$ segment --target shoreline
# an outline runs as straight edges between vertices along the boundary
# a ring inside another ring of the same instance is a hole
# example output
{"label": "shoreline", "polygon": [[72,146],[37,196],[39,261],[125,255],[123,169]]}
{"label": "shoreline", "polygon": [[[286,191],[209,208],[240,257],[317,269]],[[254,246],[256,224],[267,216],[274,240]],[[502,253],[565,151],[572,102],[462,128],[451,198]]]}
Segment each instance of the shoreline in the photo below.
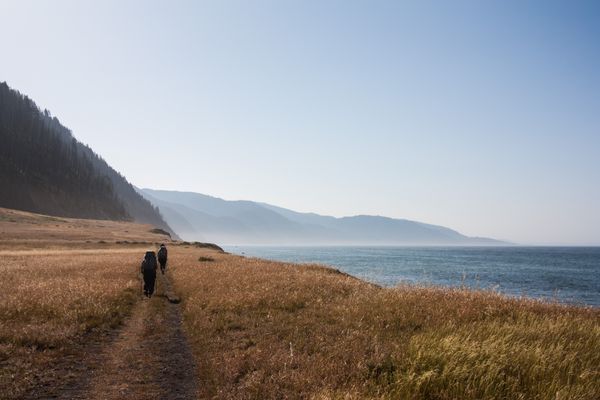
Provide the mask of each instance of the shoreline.
{"label": "shoreline", "polygon": [[494,295],[516,301],[537,302],[548,305],[588,309],[600,309],[600,305],[562,301],[557,298],[552,298],[521,295],[514,295],[498,291],[493,288],[476,288],[464,286],[449,286],[423,282],[401,282],[393,286],[385,286],[351,274],[343,271],[336,267],[331,265],[308,262],[288,262],[288,261],[241,255],[230,253],[230,254],[251,260],[262,262],[289,264],[301,267],[316,267],[326,269],[330,273],[339,274],[351,279],[353,279],[365,284],[384,290],[392,290],[429,289],[441,291],[447,290],[452,291],[462,291]]}
{"label": "shoreline", "polygon": [[[501,294],[467,289],[413,286],[392,288],[379,287],[329,266],[274,261],[234,254],[213,257],[213,262],[200,262],[198,268],[184,267],[173,271],[177,289],[181,296],[190,337],[200,340],[194,347],[195,354],[207,360],[199,365],[201,380],[215,382],[205,393],[228,393],[227,399],[242,397],[249,389],[270,397],[283,396],[331,399],[390,398],[514,398],[519,394],[527,398],[547,398],[560,393],[581,393],[581,398],[592,399],[597,395],[596,357],[574,348],[585,343],[595,355],[600,345],[599,309],[546,302],[529,298],[510,298]],[[560,375],[571,367],[566,364],[573,351],[580,357],[593,358],[585,379],[577,382],[583,387],[575,390]],[[565,338],[579,338],[565,345]],[[220,375],[213,371],[231,371]]]}
{"label": "shoreline", "polygon": [[[10,399],[24,398],[24,393],[38,390],[59,393],[74,385],[84,393],[91,393],[85,383],[96,374],[97,367],[84,367],[94,354],[116,354],[115,364],[142,362],[135,335],[145,332],[144,321],[149,320],[148,329],[166,325],[160,321],[171,320],[165,310],[176,307],[182,312],[178,323],[162,337],[166,346],[183,344],[171,334],[183,332],[197,368],[184,379],[186,385],[198,388],[198,398],[297,398],[328,399],[459,398],[463,399],[548,398],[576,398],[594,400],[600,397],[600,309],[545,302],[528,298],[513,299],[498,293],[455,288],[407,286],[390,289],[371,284],[360,278],[329,266],[281,262],[226,253],[213,246],[168,241],[149,231],[148,226],[132,224],[126,226],[128,237],[124,239],[107,224],[96,221],[79,221],[77,228],[35,218],[24,226],[8,221],[0,221],[0,230],[28,233],[24,251],[2,254],[0,289],[0,358],[8,360],[0,369],[0,391]],[[160,289],[151,300],[141,297],[139,271],[142,252],[165,240],[169,249],[168,277],[180,303],[172,304]],[[137,392],[146,395],[165,376],[161,372],[141,380]],[[82,238],[63,247],[63,228],[73,237]],[[118,358],[121,353],[109,350],[123,345],[131,360]],[[135,312],[146,306],[149,318]],[[150,345],[148,349],[159,350],[163,347]],[[181,364],[176,355],[172,365]]]}
{"label": "shoreline", "polygon": [[[600,247],[541,247],[519,246],[504,248],[499,252],[497,247],[464,246],[458,247],[443,247],[421,246],[415,247],[379,246],[243,246],[222,246],[233,254],[280,262],[289,262],[301,264],[317,264],[336,269],[362,280],[382,287],[391,288],[398,286],[418,286],[473,290],[497,293],[512,298],[522,298],[582,307],[600,307],[600,292],[594,289],[594,281],[589,281],[586,274],[600,273]],[[586,273],[575,269],[564,260],[564,264],[573,270],[563,269],[554,271],[536,259],[541,251],[544,256],[544,262],[555,263],[554,257],[593,257],[592,261],[586,259],[583,267],[587,268]],[[550,279],[567,279],[564,287],[557,287]],[[452,264],[446,262],[446,258],[450,259],[462,257]],[[521,259],[516,261],[514,251],[520,254]],[[531,282],[526,287],[519,279]],[[504,263],[497,269],[493,267],[500,262]],[[537,265],[531,265],[531,257]],[[436,262],[427,262],[434,257]],[[512,271],[507,276],[505,270]],[[504,258],[509,258],[509,265]],[[589,255],[582,253],[590,251]]]}
{"label": "shoreline", "polygon": [[[202,398],[225,392],[229,399],[245,398],[246,393],[260,393],[260,398],[371,398],[385,394],[384,398],[510,398],[521,392],[532,398],[544,398],[565,388],[584,395],[578,398],[596,398],[595,358],[600,342],[600,310],[538,301],[533,299],[512,299],[497,293],[451,288],[408,286],[388,290],[328,266],[279,262],[237,255],[181,242],[169,245],[170,263],[166,271],[181,302],[182,326],[198,369],[194,378]],[[74,385],[85,391],[76,374],[64,382],[56,378],[67,369],[86,363],[88,351],[76,351],[63,343],[80,343],[85,332],[98,332],[93,346],[110,350],[111,338],[127,334],[131,312],[144,301],[137,296],[140,251],[123,244],[100,244],[99,249],[112,248],[110,264],[87,248],[81,252],[71,249],[49,250],[45,257],[38,257],[44,249],[4,256],[4,294],[22,309],[31,309],[36,318],[24,318],[27,314],[6,314],[2,326],[20,327],[3,333],[16,347],[7,354],[11,362],[1,379],[18,399],[23,390],[46,390],[38,382],[54,381],[52,390],[61,390],[62,385]],[[110,275],[116,279],[109,294],[93,275],[89,276],[81,270],[91,267],[98,276]],[[17,372],[35,376],[28,386],[17,387],[8,377]],[[505,379],[495,372],[497,367],[514,369],[512,385],[507,388]],[[75,351],[77,363],[53,363],[71,348]],[[106,305],[100,308],[84,299],[91,295]],[[167,301],[158,295],[148,303],[157,306]],[[471,382],[469,392],[455,382]],[[578,379],[560,371],[575,369]],[[565,347],[563,338],[579,338]],[[46,294],[53,293],[62,301],[53,301]],[[31,351],[31,346],[41,346],[44,352]],[[425,378],[429,383],[425,387],[419,382]],[[71,310],[78,309],[76,319]]]}

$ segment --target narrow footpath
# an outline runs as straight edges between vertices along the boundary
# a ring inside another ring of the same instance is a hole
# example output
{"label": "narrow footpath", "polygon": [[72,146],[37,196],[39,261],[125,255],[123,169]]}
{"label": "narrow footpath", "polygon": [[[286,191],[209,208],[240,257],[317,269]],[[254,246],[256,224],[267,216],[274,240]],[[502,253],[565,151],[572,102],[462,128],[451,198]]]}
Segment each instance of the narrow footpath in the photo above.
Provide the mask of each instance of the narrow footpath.
{"label": "narrow footpath", "polygon": [[158,290],[156,295],[149,299],[144,298],[137,303],[125,324],[114,333],[111,341],[102,346],[94,344],[86,348],[87,352],[81,364],[68,362],[72,367],[63,371],[72,383],[48,393],[37,393],[35,398],[70,399],[162,399],[170,400],[195,399],[197,392],[195,362],[182,329],[180,306],[167,281],[159,272],[157,279]]}

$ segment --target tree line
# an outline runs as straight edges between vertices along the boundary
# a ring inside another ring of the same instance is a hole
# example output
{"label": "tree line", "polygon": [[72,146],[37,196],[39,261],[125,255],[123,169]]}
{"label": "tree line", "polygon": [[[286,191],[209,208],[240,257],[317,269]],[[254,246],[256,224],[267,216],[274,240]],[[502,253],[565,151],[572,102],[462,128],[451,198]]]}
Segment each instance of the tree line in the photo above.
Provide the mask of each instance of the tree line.
{"label": "tree line", "polygon": [[0,206],[53,215],[73,217],[126,220],[132,219],[125,206],[116,193],[109,177],[98,172],[94,165],[102,161],[93,151],[80,143],[74,138],[71,132],[46,110],[41,111],[30,98],[10,88],[6,83],[1,82],[0,90]]}

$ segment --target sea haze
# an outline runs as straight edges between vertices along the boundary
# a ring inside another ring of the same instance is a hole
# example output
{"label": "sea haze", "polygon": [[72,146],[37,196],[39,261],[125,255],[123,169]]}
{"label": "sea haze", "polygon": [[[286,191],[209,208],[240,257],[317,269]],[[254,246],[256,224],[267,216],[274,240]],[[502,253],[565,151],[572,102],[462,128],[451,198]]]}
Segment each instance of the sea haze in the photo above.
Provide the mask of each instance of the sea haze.
{"label": "sea haze", "polygon": [[390,247],[352,247],[348,246],[306,247],[228,246],[227,251],[248,256],[291,262],[326,264],[365,280],[389,287],[402,283],[439,285],[453,287],[463,286],[479,289],[491,289],[510,296],[525,296],[555,300],[562,302],[600,306],[600,247]]}
{"label": "sea haze", "polygon": [[352,245],[356,244],[369,245],[505,245],[507,243],[488,238],[468,237],[450,228],[404,219],[395,219],[382,216],[358,215],[338,218],[310,213],[303,213],[268,204],[245,200],[239,201],[226,200],[198,193],[145,189],[137,189],[144,197],[160,210],[167,222],[184,240],[195,241],[206,241],[221,244],[277,245]]}

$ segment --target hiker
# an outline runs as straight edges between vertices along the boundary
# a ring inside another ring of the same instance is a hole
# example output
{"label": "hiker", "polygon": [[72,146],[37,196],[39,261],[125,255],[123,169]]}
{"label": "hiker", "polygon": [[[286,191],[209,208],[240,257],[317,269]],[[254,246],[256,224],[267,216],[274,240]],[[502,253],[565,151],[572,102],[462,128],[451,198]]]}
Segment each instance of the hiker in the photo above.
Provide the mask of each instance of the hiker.
{"label": "hiker", "polygon": [[164,274],[166,268],[167,258],[167,249],[165,245],[166,244],[161,244],[159,249],[158,252],[158,261],[160,264],[161,273]]}
{"label": "hiker", "polygon": [[157,266],[156,253],[153,251],[147,251],[141,265],[141,272],[143,276],[144,286],[143,284],[144,295],[149,298],[151,297],[154,291],[155,282],[156,278],[156,272]]}

